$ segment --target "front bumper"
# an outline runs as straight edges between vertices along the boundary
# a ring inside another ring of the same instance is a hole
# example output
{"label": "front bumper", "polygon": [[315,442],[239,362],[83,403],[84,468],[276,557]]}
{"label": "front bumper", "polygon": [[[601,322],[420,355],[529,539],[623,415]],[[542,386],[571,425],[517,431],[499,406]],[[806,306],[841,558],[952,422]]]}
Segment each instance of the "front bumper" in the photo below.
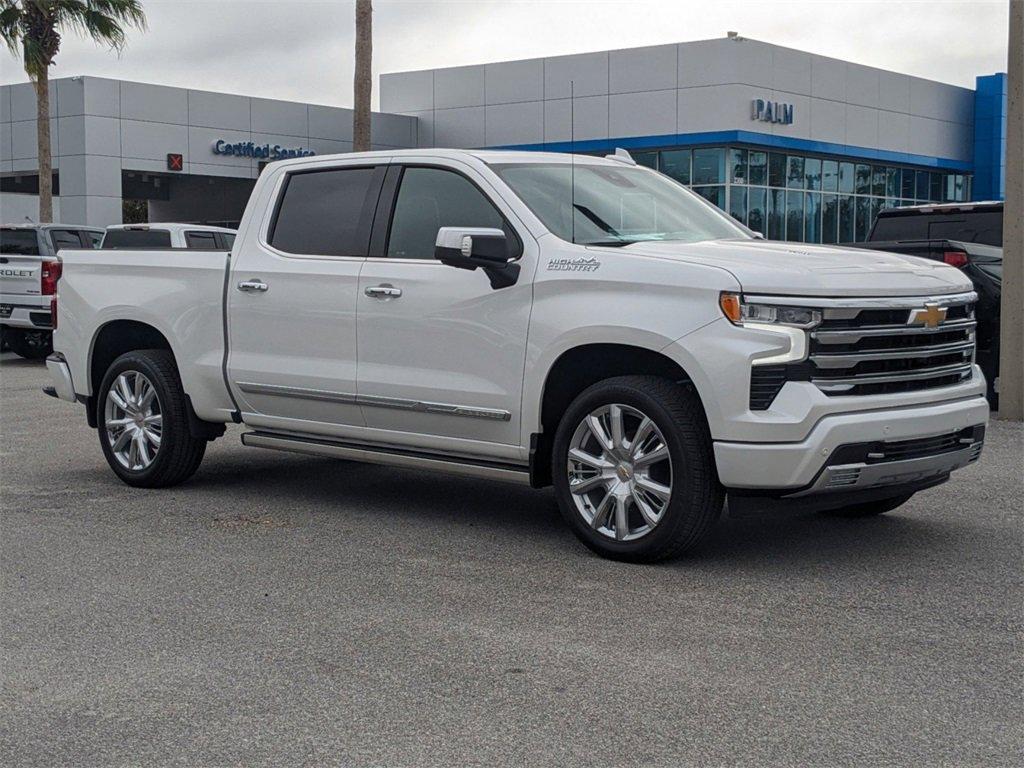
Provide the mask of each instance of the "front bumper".
{"label": "front bumper", "polygon": [[[967,430],[986,425],[989,417],[988,404],[984,397],[977,396],[966,399],[918,407],[832,415],[822,418],[803,441],[792,443],[751,443],[715,442],[714,450],[720,480],[727,489],[740,492],[790,496],[849,492],[942,479],[951,472],[977,459],[981,450],[983,431],[971,433],[970,442],[960,443],[951,449],[950,440],[966,439]],[[858,457],[850,448],[868,444],[877,448]],[[907,441],[920,442],[917,452],[905,450]]]}

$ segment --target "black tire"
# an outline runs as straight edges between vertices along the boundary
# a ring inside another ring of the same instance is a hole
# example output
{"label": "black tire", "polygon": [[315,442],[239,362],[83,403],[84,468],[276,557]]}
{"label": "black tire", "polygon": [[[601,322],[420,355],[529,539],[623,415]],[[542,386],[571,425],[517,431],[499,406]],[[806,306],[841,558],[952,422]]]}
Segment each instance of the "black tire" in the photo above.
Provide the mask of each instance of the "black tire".
{"label": "black tire", "polygon": [[889,498],[842,507],[826,511],[831,516],[847,518],[862,518],[875,516],[887,513],[905,504],[914,494],[910,493]]}
{"label": "black tire", "polygon": [[[114,473],[126,484],[137,487],[152,488],[173,486],[186,480],[198,469],[205,452],[207,440],[191,436],[185,396],[172,353],[164,349],[129,351],[117,358],[109,368],[97,393],[96,414],[100,443],[105,456]],[[162,423],[160,444],[150,465],[143,469],[130,469],[120,463],[114,454],[105,425],[107,395],[119,375],[126,372],[140,372],[151,382],[155,391]]]}
{"label": "black tire", "polygon": [[23,358],[31,360],[43,360],[53,352],[52,341],[52,332],[46,331],[31,331],[8,328],[5,334],[5,340],[11,351]]}
{"label": "black tire", "polygon": [[[724,502],[724,491],[718,480],[711,439],[702,405],[692,387],[659,377],[638,375],[611,378],[591,386],[573,401],[561,419],[554,438],[552,467],[555,492],[563,518],[578,538],[593,551],[608,558],[632,562],[652,562],[678,556],[695,547],[709,532],[721,514]],[[662,516],[650,531],[633,540],[620,541],[594,530],[576,507],[569,485],[568,453],[575,430],[592,411],[614,403],[630,406],[650,418],[662,434],[671,460],[671,494]]]}

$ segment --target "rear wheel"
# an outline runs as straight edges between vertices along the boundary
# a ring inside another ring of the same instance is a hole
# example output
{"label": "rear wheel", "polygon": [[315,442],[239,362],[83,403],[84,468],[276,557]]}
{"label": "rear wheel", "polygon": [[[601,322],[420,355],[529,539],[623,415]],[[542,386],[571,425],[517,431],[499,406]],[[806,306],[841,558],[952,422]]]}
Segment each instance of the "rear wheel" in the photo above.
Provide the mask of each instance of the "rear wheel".
{"label": "rear wheel", "polygon": [[34,331],[8,328],[4,334],[6,343],[13,352],[23,358],[33,360],[39,360],[44,359],[52,353],[52,333],[48,331]]}
{"label": "rear wheel", "polygon": [[190,432],[185,396],[173,357],[168,350],[144,350],[126,353],[115,360],[109,369],[97,394],[97,419],[101,446],[110,467],[127,484],[139,487],[165,487],[182,482],[196,472],[205,452],[206,440],[194,437]]}
{"label": "rear wheel", "polygon": [[884,499],[852,505],[831,510],[826,513],[837,517],[854,518],[860,518],[880,515],[891,511],[905,504],[914,494],[910,493]]}
{"label": "rear wheel", "polygon": [[566,412],[555,434],[553,476],[562,515],[576,535],[595,552],[610,558],[638,562],[650,562],[679,555],[697,545],[720,515],[724,496],[715,471],[711,442],[701,404],[693,391],[675,382],[651,376],[624,376],[597,383],[579,395]]}

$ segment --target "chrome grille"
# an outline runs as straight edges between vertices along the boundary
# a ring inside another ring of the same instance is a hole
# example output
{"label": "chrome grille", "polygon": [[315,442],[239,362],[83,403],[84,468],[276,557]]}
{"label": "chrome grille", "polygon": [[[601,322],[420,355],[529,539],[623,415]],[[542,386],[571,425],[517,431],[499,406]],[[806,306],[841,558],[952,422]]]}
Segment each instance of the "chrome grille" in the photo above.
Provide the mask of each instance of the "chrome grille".
{"label": "chrome grille", "polygon": [[[859,307],[853,302],[843,302],[843,306],[823,307],[821,325],[811,332],[808,359],[810,381],[829,396],[864,395],[911,391],[954,385],[971,377],[975,344],[974,293],[944,297],[879,300],[886,305],[881,307],[869,300]],[[936,325],[912,324],[914,317],[926,310],[932,316],[944,315]]]}

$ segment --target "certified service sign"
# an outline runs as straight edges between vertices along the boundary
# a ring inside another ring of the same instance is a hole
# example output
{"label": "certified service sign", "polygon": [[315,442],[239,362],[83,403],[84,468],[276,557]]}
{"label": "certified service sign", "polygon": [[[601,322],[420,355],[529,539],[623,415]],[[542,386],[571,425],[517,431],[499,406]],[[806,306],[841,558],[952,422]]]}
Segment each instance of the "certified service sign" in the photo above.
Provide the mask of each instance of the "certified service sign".
{"label": "certified service sign", "polygon": [[227,155],[256,158],[263,160],[275,160],[291,158],[312,156],[317,154],[312,150],[301,147],[286,147],[276,144],[272,145],[268,143],[260,145],[251,141],[232,143],[219,138],[212,144],[212,150],[215,155]]}

